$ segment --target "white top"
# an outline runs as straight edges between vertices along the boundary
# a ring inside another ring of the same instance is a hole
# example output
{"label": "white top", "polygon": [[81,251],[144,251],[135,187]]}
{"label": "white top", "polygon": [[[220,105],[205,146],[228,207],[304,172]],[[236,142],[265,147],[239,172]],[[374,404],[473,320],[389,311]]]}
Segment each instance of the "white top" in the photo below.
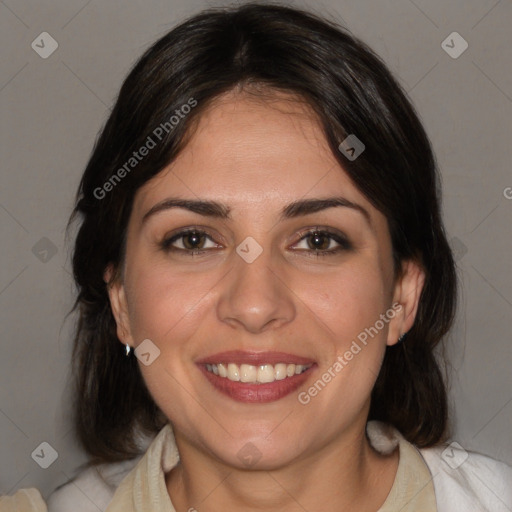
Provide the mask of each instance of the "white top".
{"label": "white top", "polygon": [[[378,512],[393,512],[398,508],[403,512],[512,512],[512,467],[489,457],[472,452],[467,452],[456,443],[425,449],[418,449],[406,441],[397,430],[379,422],[373,421],[367,425],[368,437],[373,447],[381,453],[390,453],[398,445],[400,458],[395,481],[386,501]],[[179,456],[170,425],[167,425],[152,441],[145,454],[135,460],[89,468],[69,483],[56,490],[50,497],[46,506],[37,489],[23,489],[10,497],[0,497],[0,512],[124,512],[175,512],[166,488],[164,475],[178,463]]]}

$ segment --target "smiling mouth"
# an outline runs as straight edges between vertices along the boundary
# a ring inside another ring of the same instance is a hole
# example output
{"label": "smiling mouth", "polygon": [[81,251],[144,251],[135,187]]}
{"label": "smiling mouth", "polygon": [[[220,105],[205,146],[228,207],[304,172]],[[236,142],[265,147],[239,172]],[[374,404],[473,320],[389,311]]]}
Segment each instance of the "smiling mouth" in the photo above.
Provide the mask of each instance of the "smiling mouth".
{"label": "smiling mouth", "polygon": [[255,366],[256,365],[243,364],[239,365],[234,363],[220,363],[218,364],[205,364],[207,371],[222,378],[230,379],[230,381],[237,382],[257,384],[265,384],[277,381],[288,379],[296,375],[300,375],[312,366],[312,364],[303,365],[290,363],[267,364]]}
{"label": "smiling mouth", "polygon": [[307,380],[317,365],[310,359],[281,352],[266,352],[230,351],[212,355],[195,363],[212,386],[218,391],[234,400],[247,403],[263,403],[275,401],[285,397],[294,391]]}

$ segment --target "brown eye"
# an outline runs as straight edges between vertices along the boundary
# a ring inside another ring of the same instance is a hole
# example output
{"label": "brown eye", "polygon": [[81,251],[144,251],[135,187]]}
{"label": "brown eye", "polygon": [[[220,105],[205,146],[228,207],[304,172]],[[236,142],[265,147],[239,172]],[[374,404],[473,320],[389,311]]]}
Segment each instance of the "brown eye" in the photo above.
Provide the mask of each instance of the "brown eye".
{"label": "brown eye", "polygon": [[200,249],[203,245],[206,239],[206,236],[199,232],[195,231],[185,234],[187,235],[182,236],[183,244],[184,248],[189,250]]}
{"label": "brown eye", "polygon": [[160,245],[164,250],[169,251],[195,254],[200,252],[204,252],[210,249],[214,249],[219,247],[207,233],[201,230],[195,229],[190,229],[186,230],[183,230],[170,237],[163,240]]}
{"label": "brown eye", "polygon": [[328,236],[324,233],[318,232],[314,232],[307,236],[308,244],[309,248],[313,250],[327,250],[333,237]]}
{"label": "brown eye", "polygon": [[344,234],[336,230],[335,232],[328,229],[316,229],[306,231],[301,233],[301,237],[298,243],[294,246],[295,250],[317,256],[335,255],[343,251],[348,251],[353,249],[352,244]]}

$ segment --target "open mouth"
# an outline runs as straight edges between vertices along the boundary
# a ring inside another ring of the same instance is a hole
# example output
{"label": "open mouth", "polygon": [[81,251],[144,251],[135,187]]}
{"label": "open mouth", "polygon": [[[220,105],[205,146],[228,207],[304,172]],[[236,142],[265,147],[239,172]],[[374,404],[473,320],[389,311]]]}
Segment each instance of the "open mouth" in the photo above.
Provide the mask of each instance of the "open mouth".
{"label": "open mouth", "polygon": [[248,364],[237,365],[236,363],[221,363],[217,364],[206,364],[206,370],[220,377],[229,379],[230,381],[237,382],[260,384],[264,384],[286,379],[301,374],[312,366],[312,364],[304,365],[290,363],[266,364],[257,366]]}
{"label": "open mouth", "polygon": [[199,368],[208,380],[217,390],[235,400],[248,403],[264,403],[278,400],[291,393],[307,380],[316,364],[312,361],[294,355],[273,352],[261,353],[233,351],[215,355],[196,362]]}

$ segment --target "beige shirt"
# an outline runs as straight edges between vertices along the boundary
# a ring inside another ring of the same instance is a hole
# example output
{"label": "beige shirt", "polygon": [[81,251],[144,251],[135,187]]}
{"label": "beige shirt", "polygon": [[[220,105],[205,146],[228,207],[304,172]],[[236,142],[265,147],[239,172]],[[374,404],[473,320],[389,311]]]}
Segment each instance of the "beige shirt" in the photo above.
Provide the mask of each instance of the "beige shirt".
{"label": "beige shirt", "polygon": [[[179,456],[171,427],[168,423],[159,433],[152,442],[145,454],[120,484],[105,512],[176,512],[166,488],[165,475],[178,464]],[[434,488],[430,471],[419,451],[395,430],[383,430],[375,429],[374,433],[368,432],[372,444],[379,451],[379,437],[389,435],[399,449],[399,464],[393,485],[385,502],[378,512],[437,512]],[[46,512],[46,507],[38,491],[34,489],[18,491],[13,497],[0,497],[0,512]],[[386,437],[385,442],[389,447],[390,437]]]}
{"label": "beige shirt", "polygon": [[20,489],[12,496],[0,496],[0,512],[46,512],[47,508],[39,491],[33,487],[29,489]]}
{"label": "beige shirt", "polygon": [[432,476],[429,469],[419,451],[410,443],[400,436],[399,443],[399,463],[397,473],[393,485],[385,502],[377,512],[437,512],[435,493]]}

